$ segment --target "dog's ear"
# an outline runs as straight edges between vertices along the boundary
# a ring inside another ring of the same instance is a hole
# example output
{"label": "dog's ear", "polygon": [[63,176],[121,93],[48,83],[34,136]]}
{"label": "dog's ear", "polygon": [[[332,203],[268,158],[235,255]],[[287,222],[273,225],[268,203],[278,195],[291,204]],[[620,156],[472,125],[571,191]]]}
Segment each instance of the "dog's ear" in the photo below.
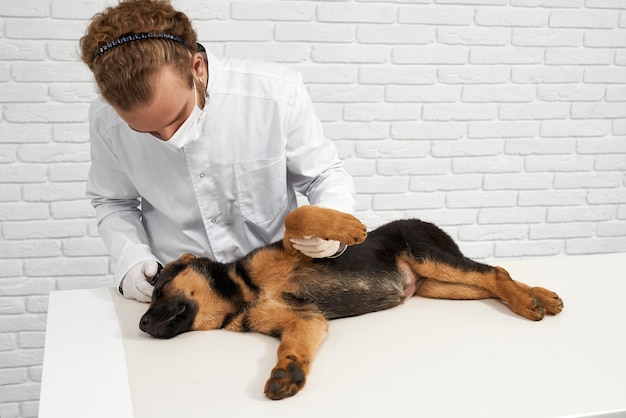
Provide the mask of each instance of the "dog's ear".
{"label": "dog's ear", "polygon": [[179,260],[183,263],[187,264],[190,263],[196,259],[197,258],[193,255],[189,253],[186,253],[182,255]]}

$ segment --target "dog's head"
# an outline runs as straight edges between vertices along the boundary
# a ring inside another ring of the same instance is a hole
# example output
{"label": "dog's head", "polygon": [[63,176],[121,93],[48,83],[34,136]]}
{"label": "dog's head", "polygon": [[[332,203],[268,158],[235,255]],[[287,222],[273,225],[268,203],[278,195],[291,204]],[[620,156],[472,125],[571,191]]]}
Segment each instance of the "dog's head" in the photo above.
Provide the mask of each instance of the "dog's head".
{"label": "dog's head", "polygon": [[187,331],[216,329],[220,327],[228,315],[232,315],[236,308],[232,295],[224,294],[223,288],[234,284],[229,280],[225,265],[205,258],[197,258],[190,254],[185,254],[181,258],[166,265],[160,273],[155,285],[150,306],[146,313],[142,316],[139,326],[141,330],[155,337],[162,338],[171,338]]}

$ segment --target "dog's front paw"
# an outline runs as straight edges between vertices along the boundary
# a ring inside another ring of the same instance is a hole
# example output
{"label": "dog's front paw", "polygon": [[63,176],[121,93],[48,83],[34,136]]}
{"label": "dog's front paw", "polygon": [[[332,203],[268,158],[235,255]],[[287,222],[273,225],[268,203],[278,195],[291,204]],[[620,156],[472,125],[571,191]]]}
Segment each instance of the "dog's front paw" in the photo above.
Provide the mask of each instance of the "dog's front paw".
{"label": "dog's front paw", "polygon": [[287,358],[279,362],[272,372],[265,386],[265,393],[267,397],[273,400],[280,400],[294,395],[299,392],[304,385],[306,378],[305,373],[298,363],[296,356],[288,356]]}

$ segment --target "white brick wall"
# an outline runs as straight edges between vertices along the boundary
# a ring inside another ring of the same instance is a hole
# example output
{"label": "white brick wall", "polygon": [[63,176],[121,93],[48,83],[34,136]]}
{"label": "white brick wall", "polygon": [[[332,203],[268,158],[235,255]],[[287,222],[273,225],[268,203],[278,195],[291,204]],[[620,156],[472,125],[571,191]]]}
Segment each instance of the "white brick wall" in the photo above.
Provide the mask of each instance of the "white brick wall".
{"label": "white brick wall", "polygon": [[[177,0],[173,3],[193,17],[200,38],[213,53],[269,59],[291,65],[302,72],[328,136],[335,140],[348,169],[355,176],[359,216],[371,227],[402,217],[417,217],[436,222],[454,236],[468,255],[480,258],[543,256],[626,251],[626,2],[620,0],[386,0],[303,1]],[[95,94],[89,73],[77,57],[77,42],[91,16],[104,7],[106,1],[52,0],[0,1],[0,414],[1,418],[37,416],[48,292],[52,290],[111,285],[111,265],[97,232],[91,207],[83,197],[88,166],[87,109]]]}

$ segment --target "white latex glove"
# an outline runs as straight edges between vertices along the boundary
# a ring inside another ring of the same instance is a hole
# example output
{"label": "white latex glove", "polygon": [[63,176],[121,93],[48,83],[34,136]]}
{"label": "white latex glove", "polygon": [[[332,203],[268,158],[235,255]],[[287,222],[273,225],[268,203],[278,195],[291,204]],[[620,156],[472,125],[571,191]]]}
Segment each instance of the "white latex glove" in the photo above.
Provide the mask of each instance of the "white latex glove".
{"label": "white latex glove", "polygon": [[154,286],[150,284],[150,280],[158,273],[159,265],[157,261],[153,260],[144,260],[131,268],[124,277],[120,285],[124,297],[130,299],[135,299],[142,302],[150,302],[154,288]]}
{"label": "white latex glove", "polygon": [[294,238],[290,239],[294,248],[306,255],[313,258],[324,258],[332,256],[336,254],[340,248],[340,242],[332,240],[325,240],[316,236],[305,236],[301,238]]}

